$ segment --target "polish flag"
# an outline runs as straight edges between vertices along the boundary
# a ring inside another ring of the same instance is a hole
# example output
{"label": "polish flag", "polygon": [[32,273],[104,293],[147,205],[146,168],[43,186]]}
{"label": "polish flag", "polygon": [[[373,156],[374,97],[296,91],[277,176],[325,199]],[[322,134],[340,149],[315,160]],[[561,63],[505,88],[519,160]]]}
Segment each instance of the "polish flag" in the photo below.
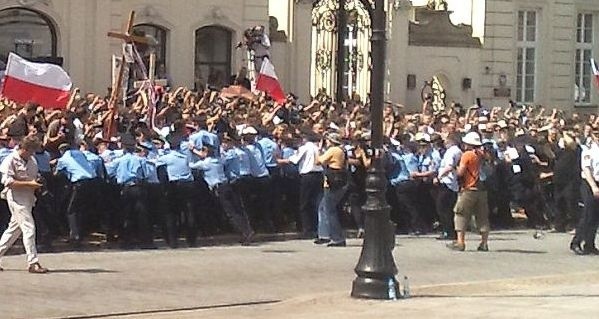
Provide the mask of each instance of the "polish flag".
{"label": "polish flag", "polygon": [[599,87],[599,68],[596,62],[592,57],[591,60],[591,64],[592,70],[595,80],[596,85]]}
{"label": "polish flag", "polygon": [[277,76],[273,65],[269,59],[265,58],[262,63],[261,69],[256,81],[256,89],[265,92],[271,96],[273,100],[279,103],[284,103],[286,99],[285,94],[281,86]]}
{"label": "polish flag", "polygon": [[24,59],[13,53],[10,52],[7,65],[1,94],[5,97],[19,103],[24,103],[31,102],[36,103],[46,108],[65,108],[69,100],[72,83],[68,74],[60,67],[56,65],[43,63],[34,63]]}

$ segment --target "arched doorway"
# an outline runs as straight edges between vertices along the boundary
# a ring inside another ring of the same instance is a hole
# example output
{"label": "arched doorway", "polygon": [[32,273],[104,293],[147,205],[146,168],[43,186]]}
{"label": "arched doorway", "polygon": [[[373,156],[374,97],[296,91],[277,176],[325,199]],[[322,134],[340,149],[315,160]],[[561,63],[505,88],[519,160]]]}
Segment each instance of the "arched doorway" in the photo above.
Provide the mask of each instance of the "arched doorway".
{"label": "arched doorway", "polygon": [[343,95],[348,97],[358,93],[363,99],[370,90],[370,43],[371,23],[369,13],[360,0],[345,0],[345,9],[347,17],[347,23],[345,33],[347,37],[343,40],[346,48],[343,78],[337,79],[337,69],[340,64],[336,56],[339,31],[339,24],[337,20],[339,5],[337,0],[320,0],[314,6],[312,13],[312,45],[311,92],[313,96],[321,89],[325,89],[326,93],[332,96],[336,94],[337,81],[343,81]]}
{"label": "arched doorway", "polygon": [[[143,56],[147,68],[149,68],[149,55],[154,52],[156,56],[156,72],[158,77],[166,77],[167,55],[167,40],[168,30],[162,26],[146,23],[148,24],[141,24],[137,25],[133,28],[134,32],[142,36],[150,37],[154,43],[150,46],[141,48],[143,52],[140,52]],[[159,73],[165,73],[163,75]]]}
{"label": "arched doorway", "polygon": [[195,35],[195,80],[196,88],[209,86],[215,88],[221,88],[227,84],[231,75],[232,33],[229,29],[219,26],[206,26],[196,30]]}
{"label": "arched doorway", "polygon": [[39,61],[56,62],[57,54],[57,34],[56,27],[48,17],[41,13],[30,9],[22,8],[10,8],[0,11],[0,61],[6,61],[9,53],[14,52],[25,58]]}

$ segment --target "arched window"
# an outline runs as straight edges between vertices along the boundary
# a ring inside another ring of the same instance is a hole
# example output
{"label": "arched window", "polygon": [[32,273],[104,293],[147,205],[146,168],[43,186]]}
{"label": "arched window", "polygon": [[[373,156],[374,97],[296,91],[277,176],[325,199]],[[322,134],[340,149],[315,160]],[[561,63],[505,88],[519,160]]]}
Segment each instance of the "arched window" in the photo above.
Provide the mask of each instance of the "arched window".
{"label": "arched window", "polygon": [[208,85],[216,88],[220,88],[227,84],[231,75],[232,34],[231,30],[218,26],[207,26],[196,30],[195,35],[195,72],[196,86],[200,85],[204,86]]}
{"label": "arched window", "polygon": [[[155,42],[153,46],[147,47],[138,47],[144,51],[139,53],[143,55],[145,60],[146,60],[146,64],[149,63],[149,54],[153,51],[156,55],[156,70],[158,73],[162,66],[166,69],[167,61],[167,29],[163,27],[153,24],[140,24],[133,27],[134,33],[152,38]],[[150,67],[147,64],[146,67]]]}
{"label": "arched window", "polygon": [[0,61],[6,61],[9,53],[14,52],[25,58],[37,60],[38,59],[51,59],[57,57],[57,36],[55,27],[49,18],[41,13],[29,9],[21,8],[11,8],[0,11]]}

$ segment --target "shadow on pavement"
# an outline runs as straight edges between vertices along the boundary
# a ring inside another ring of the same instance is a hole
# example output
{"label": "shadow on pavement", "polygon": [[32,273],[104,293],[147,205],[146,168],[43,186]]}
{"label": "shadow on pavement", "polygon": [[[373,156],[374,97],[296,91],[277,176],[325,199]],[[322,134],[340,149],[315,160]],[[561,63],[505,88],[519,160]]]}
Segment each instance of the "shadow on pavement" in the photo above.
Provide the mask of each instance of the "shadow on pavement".
{"label": "shadow on pavement", "polygon": [[118,271],[109,270],[103,269],[50,269],[50,273],[87,273],[92,274],[111,273],[118,273]]}
{"label": "shadow on pavement", "polygon": [[529,295],[518,294],[514,295],[414,295],[409,298],[423,298],[567,298],[572,297],[595,298],[599,298],[599,294],[565,294],[553,295],[541,294]]}
{"label": "shadow on pavement", "polygon": [[546,251],[531,250],[517,249],[499,249],[497,250],[493,250],[494,252],[505,253],[510,253],[529,254],[545,254],[548,252]]}

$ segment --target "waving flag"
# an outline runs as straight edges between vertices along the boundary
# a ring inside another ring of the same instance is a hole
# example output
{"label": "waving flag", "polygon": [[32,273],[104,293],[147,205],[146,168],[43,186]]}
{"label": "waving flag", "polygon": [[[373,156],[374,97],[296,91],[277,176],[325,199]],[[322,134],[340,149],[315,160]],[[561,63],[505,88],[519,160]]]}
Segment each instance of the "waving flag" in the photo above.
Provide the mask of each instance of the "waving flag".
{"label": "waving flag", "polygon": [[285,103],[286,97],[276,74],[273,65],[268,58],[264,58],[260,72],[256,81],[256,89],[265,92],[271,96],[273,100],[279,103]]}
{"label": "waving flag", "polygon": [[68,74],[60,66],[43,63],[34,63],[20,57],[14,53],[10,53],[5,73],[4,81],[2,87],[2,95],[16,102],[21,103],[34,102],[46,108],[65,108],[69,100],[72,83]]}
{"label": "waving flag", "polygon": [[595,80],[595,82],[599,89],[599,68],[596,62],[592,57],[591,59],[591,64],[592,70]]}

